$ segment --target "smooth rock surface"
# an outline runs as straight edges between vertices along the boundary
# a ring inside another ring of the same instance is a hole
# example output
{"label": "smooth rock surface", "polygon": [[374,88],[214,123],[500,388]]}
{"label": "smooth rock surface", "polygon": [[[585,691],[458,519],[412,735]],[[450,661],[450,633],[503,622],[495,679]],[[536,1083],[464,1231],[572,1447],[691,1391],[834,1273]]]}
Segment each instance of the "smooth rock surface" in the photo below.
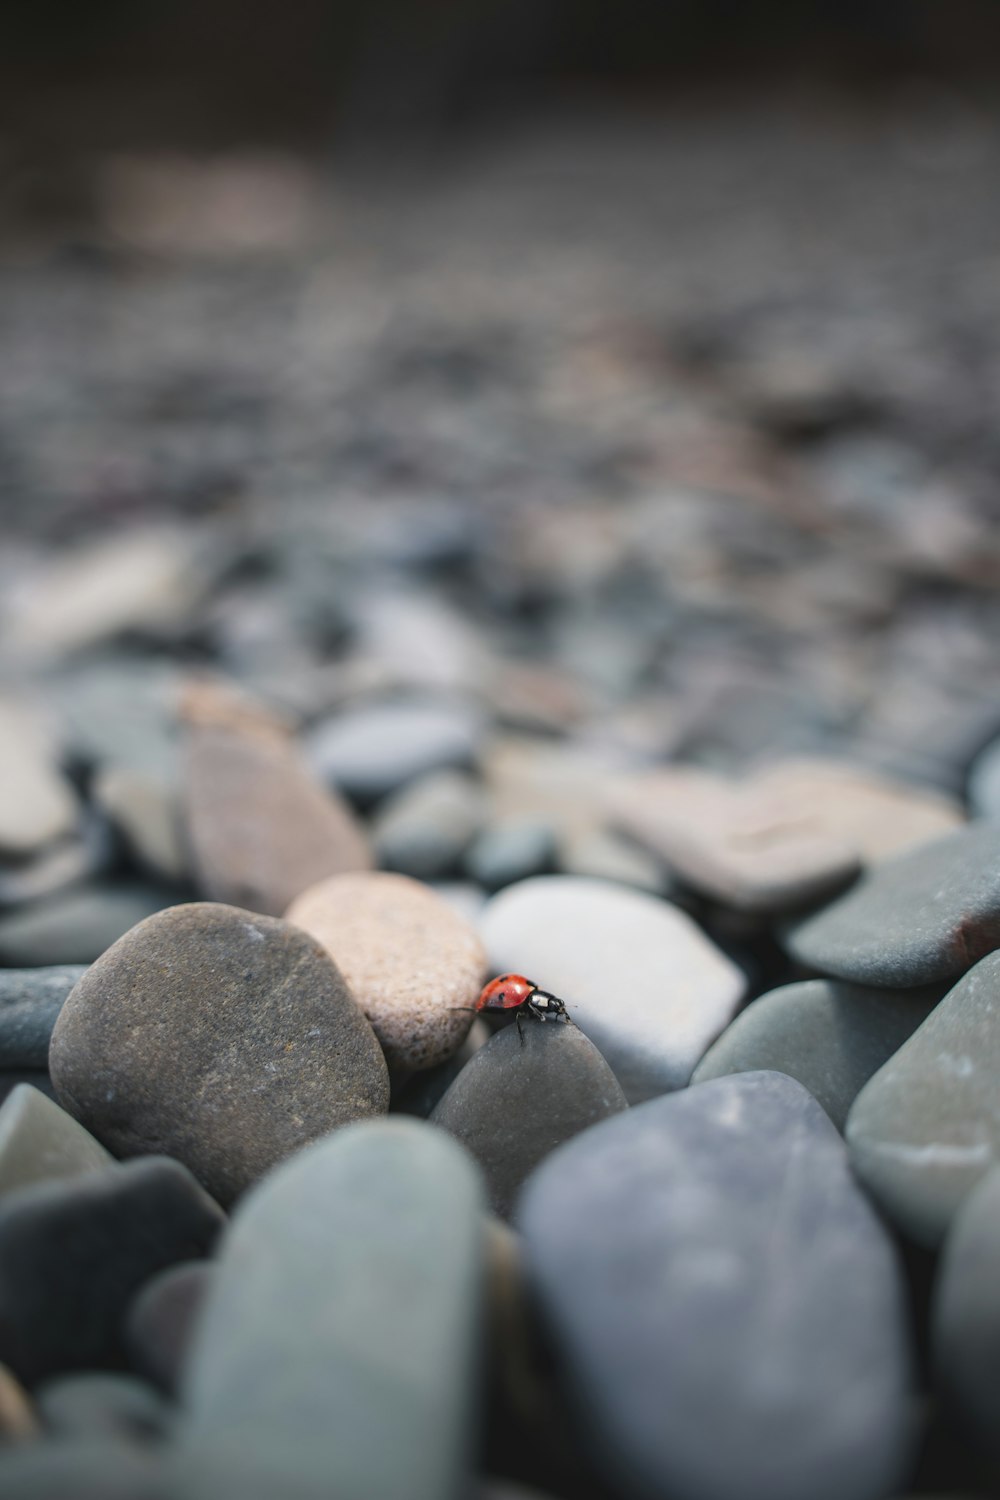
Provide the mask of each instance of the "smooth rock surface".
{"label": "smooth rock surface", "polygon": [[481,1191],[476,1172],[465,1153],[442,1133],[415,1121],[392,1120],[355,1126],[309,1148],[274,1172],[241,1206],[220,1250],[217,1277],[201,1320],[185,1381],[180,1441],[206,1471],[215,1456],[218,1474],[249,1455],[275,1494],[288,1493],[289,1483],[311,1493],[380,1500],[459,1500],[469,1459],[477,1378],[476,1355],[482,1268]]}
{"label": "smooth rock surface", "polygon": [[367,835],[347,805],[313,776],[284,727],[253,705],[244,705],[235,693],[221,686],[199,685],[188,692],[182,706],[186,727],[182,780],[187,835],[201,892],[209,899],[278,917],[299,893],[329,875],[372,868],[373,858]]}
{"label": "smooth rock surface", "polygon": [[925,1022],[860,1092],[849,1115],[846,1132],[853,1168],[890,1218],[906,1235],[931,1248],[938,1246],[961,1203],[976,1182],[1000,1161],[1000,975],[1000,951],[981,960],[940,1002]]}
{"label": "smooth rock surface", "polygon": [[1000,1303],[997,1267],[1000,1262],[1000,1170],[994,1169],[970,1192],[957,1213],[945,1241],[935,1283],[932,1316],[932,1358],[937,1386],[943,1390],[981,1447],[995,1459],[1000,1458]]}
{"label": "smooth rock surface", "polygon": [[55,840],[72,832],[77,818],[76,800],[71,789],[54,764],[44,734],[30,715],[11,704],[0,702],[0,857],[22,859]]}
{"label": "smooth rock surface", "polygon": [[662,862],[639,845],[611,830],[601,829],[583,829],[571,831],[559,841],[558,864],[561,874],[608,880],[660,896],[669,894],[670,879]]}
{"label": "smooth rock surface", "polygon": [[190,856],[182,825],[179,789],[173,778],[151,769],[138,769],[122,763],[104,766],[95,778],[92,791],[94,799],[121,837],[129,853],[138,864],[156,878],[179,883],[190,875]]}
{"label": "smooth rock surface", "polygon": [[420,1070],[444,1061],[458,1049],[469,1029],[471,1017],[462,1007],[474,1006],[485,975],[485,952],[473,928],[461,915],[425,886],[402,875],[380,872],[335,877],[306,890],[289,908],[286,920],[317,938],[333,958],[373,1028],[391,1069]]}
{"label": "smooth rock surface", "polygon": [[381,867],[424,881],[442,880],[455,873],[467,848],[482,826],[486,810],[482,789],[472,777],[462,772],[445,770],[433,773],[408,786],[383,802],[374,820],[372,830],[375,849]]}
{"label": "smooth rock surface", "polygon": [[888,780],[844,763],[815,759],[781,761],[764,766],[738,782],[693,768],[670,768],[646,774],[624,784],[612,800],[617,820],[627,831],[661,855],[687,883],[716,901],[745,911],[773,912],[804,905],[843,885],[863,866],[947,833],[963,822],[961,810],[945,797]]}
{"label": "smooth rock surface", "polygon": [[0,1357],[29,1387],[48,1375],[116,1364],[122,1359],[121,1320],[134,1292],[157,1271],[176,1262],[206,1254],[225,1221],[222,1212],[178,1161],[152,1157],[68,1180],[32,1184],[6,1195],[0,1203]]}
{"label": "smooth rock surface", "polygon": [[526,1258],[564,1383],[576,1406],[577,1436],[617,1493],[644,1500],[669,1494],[673,1500],[870,1500],[890,1494],[902,1476],[908,1444],[907,1389],[910,1377],[905,1295],[892,1243],[851,1176],[842,1142],[822,1110],[800,1085],[778,1073],[755,1073],[720,1080],[637,1107],[559,1148],[528,1181],[518,1211]]}
{"label": "smooth rock surface", "polygon": [[497,890],[518,881],[549,872],[555,868],[557,849],[555,828],[542,818],[509,818],[494,823],[483,830],[470,847],[466,856],[466,870],[469,876],[487,890]]}
{"label": "smooth rock surface", "polygon": [[53,1033],[49,1067],[60,1102],[118,1156],[162,1152],[184,1162],[215,1197],[226,1204],[282,1157],[350,1120],[387,1110],[388,1074],[378,1046],[343,977],[319,944],[284,922],[215,903],[193,903],[165,911],[133,928],[91,967],[67,1000]]}
{"label": "smooth rock surface", "polygon": [[0,1488],[5,1500],[175,1500],[175,1493],[164,1479],[160,1465],[152,1453],[103,1438],[84,1440],[55,1440],[20,1446],[16,1450],[0,1453]]}
{"label": "smooth rock surface", "polygon": [[0,1106],[0,1195],[33,1182],[78,1176],[113,1165],[113,1157],[74,1118],[44,1094],[29,1084],[21,1083],[16,1086]]}
{"label": "smooth rock surface", "polygon": [[956,978],[1000,944],[1000,823],[976,823],[892,860],[869,872],[842,897],[792,926],[785,939],[788,950],[800,963],[860,984],[904,988]]}
{"label": "smooth rock surface", "polygon": [[170,905],[176,898],[170,890],[135,882],[94,882],[74,886],[66,891],[0,917],[0,961],[14,967],[35,967],[90,964],[136,923]]}
{"label": "smooth rock surface", "polygon": [[117,1372],[85,1371],[80,1373],[55,1377],[42,1383],[35,1392],[38,1413],[46,1430],[63,1438],[104,1438],[146,1442],[160,1438],[170,1426],[170,1414],[165,1402],[151,1386],[132,1375]]}
{"label": "smooth rock surface", "polygon": [[429,701],[404,701],[353,708],[316,726],[305,740],[309,761],[327,783],[336,786],[354,802],[367,806],[424,775],[445,768],[467,768],[474,763],[484,730],[481,715],[461,704]]}
{"label": "smooth rock surface", "polygon": [[123,1339],[133,1368],[160,1389],[171,1395],[177,1391],[196,1325],[215,1272],[214,1264],[206,1261],[191,1261],[172,1266],[154,1276],[141,1288],[128,1308],[123,1325]]}
{"label": "smooth rock surface", "polygon": [[613,1073],[593,1043],[574,1025],[538,1022],[529,1017],[523,1021],[523,1039],[516,1024],[504,1027],[472,1058],[433,1111],[429,1120],[457,1138],[480,1164],[494,1213],[508,1217],[521,1186],[536,1165],[561,1143],[603,1119],[627,1109],[627,1101]]}
{"label": "smooth rock surface", "polygon": [[73,987],[86,971],[85,965],[67,965],[33,969],[0,969],[0,1068],[46,1068],[51,1032],[64,1002]]}
{"label": "smooth rock surface", "polygon": [[894,1054],[927,1017],[941,996],[941,990],[899,991],[876,990],[834,981],[816,980],[786,985],[760,996],[741,1012],[708,1051],[691,1076],[693,1084],[732,1074],[763,1070],[780,1071],[798,1080],[824,1108],[836,1126],[842,1131],[853,1100],[870,1077]]}
{"label": "smooth rock surface", "polygon": [[609,1062],[630,1103],[685,1086],[697,1062],[734,1014],[746,986],[743,974],[701,932],[683,912],[663,901],[607,882],[552,875],[511,886],[488,903],[480,925],[493,973],[520,972],[564,1000],[574,1021]]}
{"label": "smooth rock surface", "polygon": [[967,791],[971,811],[976,817],[993,819],[1000,818],[1000,739],[992,742],[978,754],[969,771]]}

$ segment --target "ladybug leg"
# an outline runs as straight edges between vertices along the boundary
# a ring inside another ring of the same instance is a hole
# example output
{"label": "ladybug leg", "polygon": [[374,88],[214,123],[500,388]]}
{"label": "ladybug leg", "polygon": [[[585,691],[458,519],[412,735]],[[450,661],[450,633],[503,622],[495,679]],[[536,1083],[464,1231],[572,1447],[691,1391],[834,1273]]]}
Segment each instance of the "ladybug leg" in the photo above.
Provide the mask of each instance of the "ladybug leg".
{"label": "ladybug leg", "polygon": [[521,1046],[524,1046],[523,1020],[523,1015],[521,1009],[518,1009],[515,1022],[517,1029]]}

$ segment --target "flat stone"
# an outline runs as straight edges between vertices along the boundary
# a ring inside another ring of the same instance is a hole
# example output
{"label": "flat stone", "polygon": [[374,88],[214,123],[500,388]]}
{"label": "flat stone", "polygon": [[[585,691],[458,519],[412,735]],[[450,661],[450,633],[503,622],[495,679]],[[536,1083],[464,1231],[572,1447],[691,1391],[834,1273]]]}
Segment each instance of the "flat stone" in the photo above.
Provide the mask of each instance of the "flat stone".
{"label": "flat stone", "polygon": [[446,770],[432,773],[383,801],[373,822],[372,833],[377,857],[382,867],[425,881],[441,880],[451,875],[459,868],[463,855],[483,824],[486,809],[482,789],[472,777],[462,772]]}
{"label": "flat stone", "polygon": [[326,783],[337,787],[354,802],[367,807],[427,773],[447,768],[468,768],[474,763],[484,732],[482,715],[460,704],[419,701],[403,701],[351,709],[316,726],[306,738],[306,756]]}
{"label": "flat stone", "polygon": [[113,1158],[75,1119],[44,1094],[29,1084],[21,1083],[16,1086],[0,1106],[0,1195],[33,1182],[79,1176],[113,1165]]}
{"label": "flat stone", "polygon": [[86,970],[85,965],[67,965],[33,969],[16,969],[0,970],[0,1069],[46,1069],[51,1032],[66,997]]}
{"label": "flat stone", "polygon": [[466,1147],[481,1165],[493,1211],[504,1218],[509,1215],[521,1186],[536,1165],[561,1143],[628,1105],[614,1074],[597,1049],[575,1025],[537,1022],[530,1017],[523,1022],[523,1037],[515,1023],[501,1030],[469,1061],[430,1116],[431,1122],[448,1131]]}
{"label": "flat stone", "polygon": [[47,1376],[78,1369],[99,1368],[122,1362],[121,1321],[136,1290],[162,1267],[208,1252],[225,1219],[222,1212],[180,1163],[163,1158],[150,1158],[69,1179],[31,1184],[0,1199],[0,1357],[29,1388]]}
{"label": "flat stone", "polygon": [[160,1464],[152,1452],[102,1438],[84,1440],[54,1440],[28,1444],[0,1453],[0,1486],[5,1500],[78,1500],[175,1500],[163,1477]]}
{"label": "flat stone", "polygon": [[387,1110],[388,1078],[382,1054],[341,973],[318,943],[283,922],[223,905],[196,902],[164,911],[133,928],[90,968],[68,998],[54,1030],[50,1053],[50,1072],[61,1103],[119,1157],[161,1152],[184,1162],[219,1201],[227,1203],[282,1158],[348,1121]]}
{"label": "flat stone", "polygon": [[229,689],[201,684],[187,694],[182,709],[187,727],[183,769],[183,796],[187,831],[200,890],[207,898],[276,916],[301,892],[329,875],[372,868],[373,858],[367,835],[347,805],[315,778],[282,725],[261,712],[247,712]]}
{"label": "flat stone", "polygon": [[692,1074],[692,1084],[733,1074],[762,1070],[781,1072],[798,1080],[815,1097],[841,1131],[853,1100],[870,1077],[894,1054],[927,1017],[941,996],[941,989],[890,992],[833,981],[817,980],[785,985],[759,997],[740,1013],[708,1051]]}
{"label": "flat stone", "polygon": [[853,1168],[886,1213],[907,1236],[931,1248],[937,1247],[960,1205],[975,1183],[1000,1161],[1000,1100],[995,1083],[1000,1069],[1000,1033],[996,1027],[1000,1003],[1000,951],[981,960],[936,1006],[926,1021],[860,1092],[850,1112],[846,1132]]}
{"label": "flat stone", "polygon": [[196,1325],[215,1272],[214,1264],[204,1261],[191,1261],[172,1266],[154,1276],[141,1288],[128,1308],[123,1325],[123,1338],[132,1366],[146,1379],[169,1395],[174,1395],[178,1389]]}
{"label": "flat stone", "polygon": [[10,1370],[0,1364],[0,1442],[3,1446],[36,1438],[40,1430],[36,1413],[30,1397]]}
{"label": "flat stone", "polygon": [[176,897],[167,889],[136,882],[95,881],[79,885],[24,908],[0,916],[0,962],[15,967],[42,967],[92,963],[129,929],[148,916],[169,906]]}
{"label": "flat stone", "polygon": [[110,828],[103,817],[87,809],[82,816],[77,833],[47,846],[30,858],[0,865],[0,907],[39,901],[104,872],[113,863],[116,852]]}
{"label": "flat stone", "polygon": [[461,1008],[474,1006],[485,975],[485,952],[473,928],[462,916],[425,886],[404,876],[380,872],[332,877],[303,893],[288,909],[287,920],[317,938],[334,959],[373,1028],[391,1068],[417,1071],[446,1060],[458,1049],[469,1029],[470,1015]]}
{"label": "flat stone", "polygon": [[967,793],[971,811],[977,818],[1000,818],[1000,739],[996,739],[980,752],[969,771]]}
{"label": "flat stone", "polygon": [[739,781],[692,768],[671,768],[646,774],[624,784],[613,800],[617,820],[629,833],[661,855],[690,886],[713,899],[741,910],[768,913],[809,904],[845,884],[862,867],[950,832],[964,821],[961,811],[950,799],[892,781],[840,762],[806,759],[776,762]]}
{"label": "flat stone", "polygon": [[178,883],[187,879],[190,873],[190,856],[184,835],[179,789],[175,781],[153,770],[142,770],[126,765],[111,764],[102,768],[93,781],[92,796],[120,836],[128,852],[139,867],[160,879]]}
{"label": "flat stone", "polygon": [[466,869],[469,876],[487,890],[494,891],[522,880],[552,871],[555,867],[557,851],[556,831],[552,824],[542,819],[530,818],[511,818],[494,823],[482,831],[467,852]]}
{"label": "flat stone", "polygon": [[745,977],[682,911],[662,900],[606,882],[553,875],[525,881],[502,892],[488,903],[480,926],[494,973],[520,972],[564,1000],[572,1018],[609,1062],[630,1103],[685,1086],[702,1054],[734,1015],[745,989]]}
{"label": "flat stone", "polygon": [[1000,1260],[1000,1170],[993,1169],[971,1190],[956,1214],[943,1246],[934,1288],[931,1327],[932,1361],[937,1385],[959,1413],[981,1447],[995,1460],[1000,1456],[1000,1389],[995,1375],[1000,1364],[1000,1292],[995,1271]]}
{"label": "flat stone", "polygon": [[657,895],[669,895],[671,883],[664,864],[642,847],[610,830],[597,828],[573,831],[559,841],[558,864],[560,873],[612,881]]}
{"label": "flat stone", "polygon": [[132,1375],[116,1372],[86,1371],[78,1374],[57,1376],[42,1383],[34,1393],[38,1411],[46,1431],[67,1439],[97,1437],[144,1442],[162,1437],[171,1424],[169,1408],[153,1387]]}
{"label": "flat stone", "polygon": [[1000,823],[982,823],[973,825],[889,861],[868,873],[843,896],[792,926],[785,937],[788,950],[802,964],[863,985],[910,987],[956,978],[1000,943]]}
{"label": "flat stone", "polygon": [[11,704],[0,702],[0,858],[22,859],[74,830],[78,814],[76,798],[52,759],[50,747],[40,726],[31,715]]}
{"label": "flat stone", "polygon": [[250,1458],[273,1493],[351,1495],[371,1500],[436,1500],[458,1494],[466,1474],[476,1400],[482,1261],[482,1199],[476,1171],[457,1143],[425,1124],[399,1119],[356,1126],[308,1148],[270,1175],[239,1208],[219,1254],[217,1276],[201,1319],[184,1383],[179,1443],[204,1474],[198,1496],[211,1494],[213,1478]]}
{"label": "flat stone", "polygon": [[631,1109],[559,1148],[529,1179],[518,1210],[527,1269],[551,1336],[558,1374],[574,1406],[577,1437],[615,1492],[638,1497],[669,1494],[673,1500],[862,1500],[893,1493],[905,1469],[910,1433],[908,1389],[911,1374],[905,1291],[892,1242],[851,1176],[843,1143],[823,1111],[797,1082],[774,1072],[722,1079]]}

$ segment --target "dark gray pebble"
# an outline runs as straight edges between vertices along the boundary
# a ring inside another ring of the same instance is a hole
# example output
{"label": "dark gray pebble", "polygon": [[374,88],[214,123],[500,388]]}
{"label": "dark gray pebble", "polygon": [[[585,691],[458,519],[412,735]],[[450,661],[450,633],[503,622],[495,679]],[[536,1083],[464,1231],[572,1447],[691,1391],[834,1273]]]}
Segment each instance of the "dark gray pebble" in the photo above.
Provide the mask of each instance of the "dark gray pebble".
{"label": "dark gray pebble", "polygon": [[213,1265],[207,1261],[193,1261],[172,1266],[151,1278],[140,1290],[129,1306],[125,1318],[123,1332],[124,1341],[132,1367],[156,1386],[169,1394],[176,1392],[198,1317],[215,1273]]}
{"label": "dark gray pebble", "polygon": [[92,882],[78,886],[0,917],[0,962],[9,966],[32,967],[90,964],[136,923],[176,901],[176,893],[164,888],[135,883]]}
{"label": "dark gray pebble", "polygon": [[169,1409],[157,1391],[143,1380],[124,1372],[85,1371],[77,1374],[59,1376],[42,1383],[34,1393],[37,1408],[45,1430],[66,1438],[121,1438],[127,1441],[150,1441],[162,1437],[171,1423]]}
{"label": "dark gray pebble", "polygon": [[70,991],[86,971],[86,965],[62,965],[41,968],[0,970],[0,1069],[46,1069],[51,1032],[64,1002]]}

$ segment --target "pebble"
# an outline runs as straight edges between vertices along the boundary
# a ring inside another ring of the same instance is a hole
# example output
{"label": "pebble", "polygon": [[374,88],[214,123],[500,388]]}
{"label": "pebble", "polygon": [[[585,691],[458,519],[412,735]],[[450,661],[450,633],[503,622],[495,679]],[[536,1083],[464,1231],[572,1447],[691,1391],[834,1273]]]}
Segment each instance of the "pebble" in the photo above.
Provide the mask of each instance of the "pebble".
{"label": "pebble", "polygon": [[178,1390],[195,1329],[215,1272],[212,1262],[192,1261],[178,1264],[156,1274],[144,1284],[128,1307],[123,1324],[123,1339],[131,1364],[143,1377],[168,1395],[174,1395]]}
{"label": "pebble", "polygon": [[144,1442],[161,1438],[170,1425],[170,1413],[162,1398],[150,1385],[132,1375],[116,1372],[86,1371],[81,1373],[57,1376],[42,1383],[35,1392],[37,1408],[45,1430],[64,1439],[98,1437]]}
{"label": "pebble", "polygon": [[30,714],[13,704],[0,702],[0,858],[23,859],[73,831],[78,817],[77,802],[70,787],[52,760],[44,734]]}
{"label": "pebble", "polygon": [[180,1440],[205,1476],[200,1494],[211,1495],[213,1474],[228,1474],[233,1458],[256,1466],[264,1493],[364,1496],[366,1500],[438,1500],[458,1494],[465,1477],[477,1383],[477,1341],[482,1279],[482,1196],[476,1172],[465,1153],[450,1138],[421,1122],[398,1120],[360,1124],[312,1146],[270,1175],[239,1208],[220,1250],[217,1273],[198,1330],[183,1386]]}
{"label": "pebble", "polygon": [[885,863],[865,875],[848,893],[792,926],[785,939],[789,953],[802,964],[860,984],[894,987],[911,987],[956,978],[1000,943],[1000,824],[984,823],[969,826]]}
{"label": "pebble", "polygon": [[188,691],[181,709],[187,728],[183,764],[183,795],[187,832],[200,891],[206,898],[278,917],[298,894],[325,877],[349,871],[370,869],[373,859],[367,835],[342,799],[322,786],[302,760],[291,737],[279,723],[226,687],[200,684]]}
{"label": "pebble", "polygon": [[555,868],[557,853],[556,830],[550,822],[534,818],[512,818],[495,822],[481,832],[467,852],[466,873],[486,890],[493,891],[530,877],[550,872]]}
{"label": "pebble", "polygon": [[464,1067],[491,1038],[493,1034],[487,1022],[481,1018],[474,1021],[462,1045],[447,1061],[410,1076],[403,1086],[393,1095],[392,1110],[422,1118],[428,1118]]}
{"label": "pebble", "polygon": [[487,905],[480,926],[494,973],[520,972],[564,1000],[572,1018],[609,1062],[630,1104],[686,1085],[697,1062],[734,1015],[745,990],[745,977],[684,913],[665,901],[606,882],[566,876],[548,876],[522,882],[495,896]]}
{"label": "pebble", "polygon": [[140,1448],[104,1438],[60,1439],[23,1445],[15,1451],[0,1455],[0,1484],[5,1500],[181,1500],[165,1483],[159,1464],[147,1447]]}
{"label": "pebble", "polygon": [[380,1050],[341,973],[318,944],[283,921],[218,904],[194,903],[165,910],[133,928],[91,967],[68,998],[53,1033],[49,1067],[60,1102],[118,1156],[162,1152],[184,1162],[219,1202],[228,1203],[274,1164],[309,1141],[349,1121],[388,1109],[388,1077]]}
{"label": "pebble", "polygon": [[559,841],[558,865],[560,873],[612,881],[660,896],[669,894],[671,882],[663,863],[639,845],[608,829],[595,828],[571,831]]}
{"label": "pebble", "polygon": [[168,882],[181,883],[190,876],[190,859],[183,831],[179,792],[174,780],[154,771],[137,769],[126,765],[107,765],[96,775],[92,788],[93,798],[120,836],[129,854],[139,867],[154,877]]}
{"label": "pebble", "polygon": [[306,738],[306,752],[312,765],[325,781],[339,788],[351,801],[367,807],[429,772],[450,768],[466,769],[474,764],[484,732],[484,723],[478,712],[457,703],[416,700],[369,705],[348,710],[316,726]]}
{"label": "pebble", "polygon": [[1000,1362],[1000,1298],[996,1270],[1000,1257],[1000,1170],[994,1169],[970,1192],[957,1213],[945,1241],[935,1281],[932,1312],[932,1360],[937,1384],[960,1414],[978,1442],[994,1460],[1000,1459],[1000,1388],[996,1379]]}
{"label": "pebble", "polygon": [[29,1388],[46,1377],[76,1369],[100,1368],[122,1362],[121,1321],[133,1295],[158,1269],[208,1252],[225,1219],[221,1211],[180,1163],[163,1158],[149,1158],[67,1180],[36,1183],[5,1195],[0,1205],[0,1357]]}
{"label": "pebble", "polygon": [[372,833],[376,854],[382,867],[425,881],[444,880],[460,867],[463,854],[482,826],[486,810],[482,789],[472,777],[463,772],[446,770],[429,774],[385,800],[373,820]]}
{"label": "pebble", "polygon": [[33,969],[16,969],[0,970],[0,1069],[46,1069],[51,1032],[64,1002],[73,987],[86,971],[85,965],[68,965]]}
{"label": "pebble", "polygon": [[122,655],[113,655],[75,663],[72,672],[55,681],[51,706],[59,724],[65,751],[70,760],[91,770],[120,765],[175,785],[177,777],[178,710],[182,689],[182,674],[174,664]]}
{"label": "pebble", "polygon": [[967,793],[971,811],[978,818],[1000,818],[1000,738],[993,741],[978,754],[969,771]]}
{"label": "pebble", "polygon": [[516,1024],[505,1026],[466,1065],[430,1116],[431,1122],[453,1134],[480,1163],[493,1211],[505,1219],[510,1213],[521,1186],[538,1163],[560,1144],[599,1121],[627,1108],[627,1101],[611,1069],[596,1048],[575,1025],[540,1023],[529,1017],[523,1021],[523,1039]]}
{"label": "pebble", "polygon": [[35,1089],[46,1097],[54,1100],[55,1095],[47,1069],[28,1070],[0,1070],[0,1104],[4,1103],[19,1085],[25,1084]]}
{"label": "pebble", "polygon": [[110,867],[117,853],[110,827],[103,816],[88,809],[82,814],[77,834],[50,845],[31,858],[0,866],[0,907],[39,901],[104,872]]}
{"label": "pebble", "polygon": [[963,821],[960,809],[946,798],[897,784],[842,763],[817,760],[778,761],[739,781],[692,768],[667,768],[628,781],[613,800],[618,821],[625,830],[661,855],[692,888],[725,905],[749,912],[774,913],[813,902],[848,882],[865,865],[951,831]]}
{"label": "pebble", "polygon": [[336,876],[305,891],[288,909],[287,920],[312,935],[329,951],[371,1024],[392,1070],[421,1070],[446,1060],[459,1048],[469,1029],[470,1015],[462,1007],[473,1007],[484,979],[485,953],[472,925],[426,886],[399,874],[378,873]]}
{"label": "pebble", "polygon": [[889,1060],[930,1013],[941,996],[940,989],[913,991],[876,990],[834,981],[816,980],[784,985],[761,996],[740,1013],[704,1056],[691,1077],[694,1084],[733,1074],[762,1070],[781,1072],[798,1080],[820,1103],[838,1129],[843,1130],[853,1100],[870,1077]]}
{"label": "pebble", "polygon": [[967,1192],[1000,1160],[1000,1099],[995,1082],[1000,1071],[1000,955],[999,951],[983,959],[955,985],[911,1037],[860,1092],[849,1115],[846,1133],[854,1170],[891,1220],[910,1238],[932,1249],[938,1246]]}
{"label": "pebble", "polygon": [[0,917],[0,962],[15,967],[38,967],[89,964],[140,921],[170,905],[176,896],[169,889],[133,881],[90,881]]}
{"label": "pebble", "polygon": [[0,1364],[0,1446],[35,1438],[39,1432],[39,1424],[30,1397],[10,1370]]}
{"label": "pebble", "polygon": [[577,1435],[617,1495],[691,1500],[870,1500],[893,1492],[904,1471],[909,1439],[909,1353],[904,1290],[892,1242],[851,1177],[843,1144],[824,1112],[798,1083],[780,1074],[764,1072],[723,1079],[637,1107],[563,1146],[529,1179],[518,1212],[529,1274],[552,1338],[558,1368],[575,1405]]}
{"label": "pebble", "polygon": [[39,1090],[26,1083],[19,1083],[0,1105],[0,1198],[9,1191],[39,1181],[78,1176],[113,1165],[113,1158],[75,1119]]}

